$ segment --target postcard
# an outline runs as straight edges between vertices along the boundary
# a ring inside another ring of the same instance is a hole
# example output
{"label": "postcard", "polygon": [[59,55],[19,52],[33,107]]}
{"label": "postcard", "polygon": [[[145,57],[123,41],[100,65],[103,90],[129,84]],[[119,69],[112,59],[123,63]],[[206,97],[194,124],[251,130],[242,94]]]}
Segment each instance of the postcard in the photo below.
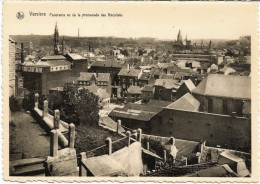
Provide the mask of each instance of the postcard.
{"label": "postcard", "polygon": [[3,166],[4,180],[13,181],[121,181],[186,182],[257,182],[259,173],[257,157],[258,151],[258,95],[257,90],[258,72],[258,4],[254,2],[95,2],[28,1],[22,2],[4,1],[3,6],[3,49],[2,53],[3,83]]}

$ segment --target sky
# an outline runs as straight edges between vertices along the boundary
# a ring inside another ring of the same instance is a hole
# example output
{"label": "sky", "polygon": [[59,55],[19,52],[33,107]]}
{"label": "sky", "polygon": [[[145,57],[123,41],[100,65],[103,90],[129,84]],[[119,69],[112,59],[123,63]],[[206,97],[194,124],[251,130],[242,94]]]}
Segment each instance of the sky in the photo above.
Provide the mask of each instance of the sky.
{"label": "sky", "polygon": [[[8,24],[7,29],[9,35],[24,35],[28,34],[43,35],[51,35],[54,31],[55,22],[57,22],[60,35],[77,36],[79,27],[80,32],[80,36],[92,37],[97,36],[132,37],[132,38],[145,37],[151,37],[161,39],[176,39],[179,30],[181,30],[184,39],[187,33],[188,39],[236,39],[241,36],[253,34],[256,28],[257,20],[257,7],[256,3],[239,3],[225,2],[221,3],[209,2],[146,2],[138,2],[134,3],[122,2],[114,2],[62,3],[57,2],[47,3],[42,2],[41,4],[29,2],[18,5],[13,3],[5,3],[4,8],[4,25]],[[72,17],[73,13],[82,15],[86,13],[93,14],[102,14],[115,13],[122,14],[122,17],[92,17],[82,18],[82,16]],[[18,10],[24,12],[24,19],[20,20],[15,17]],[[71,14],[70,17],[51,17],[49,13],[56,14]],[[44,13],[48,16],[30,16],[29,12],[40,13]]]}

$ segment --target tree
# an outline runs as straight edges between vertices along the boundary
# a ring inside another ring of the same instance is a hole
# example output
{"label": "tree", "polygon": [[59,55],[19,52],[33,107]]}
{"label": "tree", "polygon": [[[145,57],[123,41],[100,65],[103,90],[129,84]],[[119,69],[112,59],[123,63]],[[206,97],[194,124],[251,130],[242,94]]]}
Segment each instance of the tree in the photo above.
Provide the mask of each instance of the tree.
{"label": "tree", "polygon": [[10,110],[13,112],[18,111],[22,108],[21,107],[17,98],[16,98],[12,95],[13,96],[9,97],[9,104]]}
{"label": "tree", "polygon": [[96,125],[98,124],[99,116],[99,111],[100,107],[98,102],[99,100],[98,96],[97,96],[92,93],[91,93],[86,89],[78,90],[78,88],[71,84],[69,84],[64,86],[63,92],[61,94],[57,93],[53,93],[49,95],[48,100],[52,103],[48,103],[52,105],[53,110],[56,110],[53,108],[59,109],[61,113],[61,119],[69,123],[73,123],[77,125],[81,124]]}

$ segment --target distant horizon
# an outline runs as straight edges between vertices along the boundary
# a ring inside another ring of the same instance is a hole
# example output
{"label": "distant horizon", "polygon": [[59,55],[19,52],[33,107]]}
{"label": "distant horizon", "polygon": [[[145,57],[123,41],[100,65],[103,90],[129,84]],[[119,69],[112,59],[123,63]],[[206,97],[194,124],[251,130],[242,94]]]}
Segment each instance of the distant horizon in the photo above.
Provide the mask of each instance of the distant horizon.
{"label": "distant horizon", "polygon": [[[174,41],[177,39],[175,38],[171,39],[169,38],[165,38],[147,37],[134,37],[128,36],[130,37],[111,36],[107,35],[109,36],[80,36],[79,38],[109,38],[127,39],[135,39],[133,40],[140,39],[153,39],[161,41]],[[188,38],[188,40],[237,40],[241,37],[246,36],[252,36],[250,35],[242,35],[237,38],[232,39],[230,38],[192,38]],[[53,36],[53,34],[14,34],[16,35],[12,34],[14,35],[9,35],[9,37],[12,36]],[[77,38],[79,37],[78,36],[68,35],[61,35],[60,33],[59,37],[61,38],[64,37],[68,37]],[[185,40],[185,38],[181,39],[184,40]],[[176,36],[177,38],[177,35]]]}

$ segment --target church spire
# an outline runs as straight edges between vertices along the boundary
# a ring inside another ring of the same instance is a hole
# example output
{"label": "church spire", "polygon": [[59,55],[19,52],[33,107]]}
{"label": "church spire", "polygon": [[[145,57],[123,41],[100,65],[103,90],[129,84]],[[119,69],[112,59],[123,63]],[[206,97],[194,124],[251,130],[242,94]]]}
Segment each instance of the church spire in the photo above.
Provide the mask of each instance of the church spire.
{"label": "church spire", "polygon": [[180,29],[177,37],[177,41],[182,41],[182,38],[181,31]]}
{"label": "church spire", "polygon": [[209,51],[211,48],[212,44],[211,39],[208,46]]}
{"label": "church spire", "polygon": [[58,53],[59,51],[59,47],[58,49],[59,41],[59,33],[58,32],[57,21],[55,25],[54,36],[54,54],[56,55],[60,54]]}

